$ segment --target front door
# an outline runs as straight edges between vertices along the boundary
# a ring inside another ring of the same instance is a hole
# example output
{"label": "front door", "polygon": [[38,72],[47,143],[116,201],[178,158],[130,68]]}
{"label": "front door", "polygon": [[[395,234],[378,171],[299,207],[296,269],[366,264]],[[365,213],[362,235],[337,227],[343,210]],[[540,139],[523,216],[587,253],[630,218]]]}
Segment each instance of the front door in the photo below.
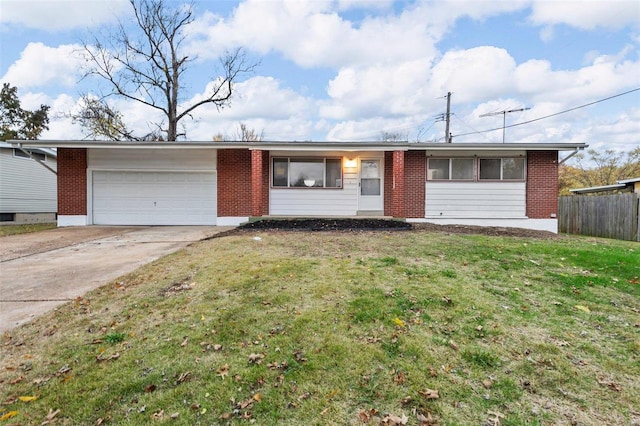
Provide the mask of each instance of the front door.
{"label": "front door", "polygon": [[384,208],[383,200],[382,169],[382,161],[379,159],[360,159],[359,206],[359,211],[363,213],[369,212],[379,214],[383,212]]}

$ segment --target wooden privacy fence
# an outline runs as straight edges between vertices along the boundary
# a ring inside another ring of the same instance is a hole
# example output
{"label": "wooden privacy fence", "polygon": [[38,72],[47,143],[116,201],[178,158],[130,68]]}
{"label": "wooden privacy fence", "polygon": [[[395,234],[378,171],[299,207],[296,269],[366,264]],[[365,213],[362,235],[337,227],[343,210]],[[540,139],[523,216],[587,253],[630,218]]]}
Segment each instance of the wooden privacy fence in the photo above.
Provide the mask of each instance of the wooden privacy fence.
{"label": "wooden privacy fence", "polygon": [[559,232],[565,233],[586,235],[632,241],[640,241],[640,195],[635,193],[624,193],[611,195],[579,195],[563,196],[559,198]]}

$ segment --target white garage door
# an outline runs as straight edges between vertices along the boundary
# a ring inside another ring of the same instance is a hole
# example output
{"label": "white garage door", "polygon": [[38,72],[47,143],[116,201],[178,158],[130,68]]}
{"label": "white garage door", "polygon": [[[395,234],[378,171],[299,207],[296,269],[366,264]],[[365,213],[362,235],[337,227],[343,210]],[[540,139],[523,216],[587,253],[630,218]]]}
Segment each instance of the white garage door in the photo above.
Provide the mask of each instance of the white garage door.
{"label": "white garage door", "polygon": [[215,225],[217,213],[217,193],[215,172],[168,172],[94,171],[92,174],[93,224],[100,225]]}

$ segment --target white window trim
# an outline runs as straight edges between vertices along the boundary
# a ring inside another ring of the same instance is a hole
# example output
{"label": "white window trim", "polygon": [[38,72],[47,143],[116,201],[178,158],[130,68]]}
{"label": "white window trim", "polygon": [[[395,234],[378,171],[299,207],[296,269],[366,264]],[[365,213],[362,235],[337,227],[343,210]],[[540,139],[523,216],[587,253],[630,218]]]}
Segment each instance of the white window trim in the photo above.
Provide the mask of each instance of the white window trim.
{"label": "white window trim", "polygon": [[[525,182],[527,178],[526,170],[527,168],[526,157],[479,157],[477,161],[477,181],[480,182]],[[523,168],[523,177],[518,179],[504,179],[503,175],[504,173],[504,159],[513,159],[518,160],[520,159],[524,161]],[[480,176],[481,171],[480,168],[480,164],[481,160],[500,160],[500,179],[481,179]]]}
{"label": "white window trim", "polygon": [[[426,171],[426,181],[431,182],[526,182],[527,178],[527,157],[519,156],[482,157],[468,157],[434,156],[427,157]],[[473,165],[474,171],[472,179],[453,179],[452,174],[453,161],[455,159],[473,159]],[[523,177],[518,179],[504,179],[503,176],[504,171],[503,162],[506,159],[524,160]],[[429,162],[431,159],[440,160],[449,160],[449,178],[445,179],[433,179],[429,178]],[[480,164],[481,160],[500,160],[500,179],[480,179]]]}
{"label": "white window trim", "polygon": [[[342,158],[330,156],[329,157],[291,156],[272,156],[270,159],[270,185],[272,189],[287,189],[318,190],[328,190],[343,189],[344,181],[344,173],[342,165]],[[309,187],[299,186],[291,186],[291,179],[290,166],[291,160],[297,160],[301,161],[308,160],[319,160],[323,160],[323,169],[324,174],[323,179],[323,186],[319,187],[313,186]],[[280,186],[274,185],[273,180],[274,179],[273,172],[274,160],[287,160],[287,186]],[[326,186],[327,178],[327,160],[338,160],[340,165],[340,171],[341,175],[340,182],[340,186]]]}

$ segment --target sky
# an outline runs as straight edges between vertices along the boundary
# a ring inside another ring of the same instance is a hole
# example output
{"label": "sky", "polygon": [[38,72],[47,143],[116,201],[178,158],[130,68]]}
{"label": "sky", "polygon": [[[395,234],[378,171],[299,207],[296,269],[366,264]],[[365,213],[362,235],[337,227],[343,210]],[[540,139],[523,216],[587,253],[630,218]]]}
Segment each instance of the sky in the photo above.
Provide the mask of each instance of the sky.
{"label": "sky", "polygon": [[[523,0],[482,1],[300,0],[193,1],[194,18],[183,47],[193,61],[185,77],[181,99],[184,106],[204,96],[221,54],[242,46],[250,60],[260,63],[255,71],[238,79],[229,108],[200,107],[184,122],[187,140],[207,141],[219,133],[233,139],[241,122],[262,134],[266,141],[379,141],[385,131],[412,142],[444,142],[445,124],[440,118],[446,111],[446,94],[451,92],[451,142],[501,143],[506,142],[586,143],[598,150],[629,151],[640,146],[640,3],[636,0],[577,1]],[[92,35],[108,33],[120,22],[128,28],[133,14],[127,0],[0,0],[0,81],[17,87],[23,108],[36,109],[42,104],[50,105],[50,128],[41,139],[84,139],[83,129],[69,119],[83,93],[96,94],[108,87],[100,78],[83,77],[84,62],[79,53],[83,42],[91,40]],[[108,102],[123,113],[129,127],[142,134],[150,131],[149,121],[161,119],[146,106],[114,97]],[[184,3],[166,0],[170,7],[182,7]]]}

